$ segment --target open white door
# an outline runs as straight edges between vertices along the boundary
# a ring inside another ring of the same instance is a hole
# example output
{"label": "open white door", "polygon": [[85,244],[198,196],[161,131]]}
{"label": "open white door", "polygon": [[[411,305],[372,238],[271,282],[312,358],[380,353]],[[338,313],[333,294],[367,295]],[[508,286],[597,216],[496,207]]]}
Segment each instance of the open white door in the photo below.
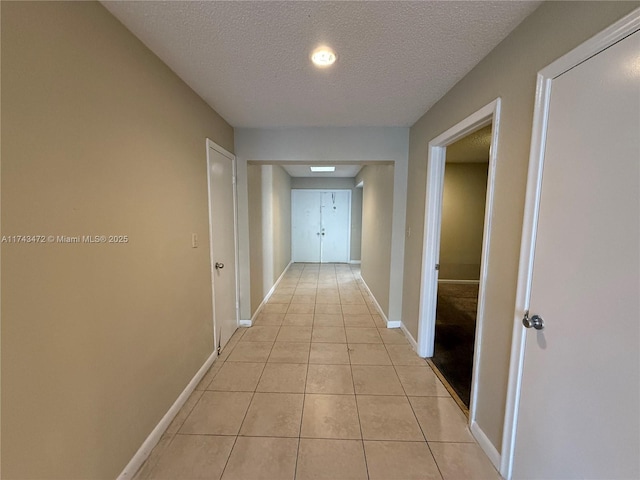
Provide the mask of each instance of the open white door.
{"label": "open white door", "polygon": [[513,422],[505,425],[505,454],[502,474],[519,479],[640,479],[640,354],[640,271],[640,32],[640,15],[638,11],[608,31],[540,72],[538,108],[534,134],[520,272],[518,322],[515,327],[510,390],[513,402]]}
{"label": "open white door", "polygon": [[216,348],[223,348],[238,326],[237,293],[237,269],[236,240],[237,236],[235,176],[235,156],[207,139],[207,151],[209,198],[211,266],[213,297],[214,329],[214,339]]}

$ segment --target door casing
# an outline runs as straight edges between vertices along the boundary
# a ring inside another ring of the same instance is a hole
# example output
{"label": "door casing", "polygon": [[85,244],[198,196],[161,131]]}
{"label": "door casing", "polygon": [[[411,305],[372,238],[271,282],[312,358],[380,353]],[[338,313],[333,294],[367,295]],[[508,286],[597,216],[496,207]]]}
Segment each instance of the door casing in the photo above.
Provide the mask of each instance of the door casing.
{"label": "door casing", "polygon": [[438,272],[435,265],[439,262],[440,239],[442,216],[442,204],[446,155],[446,147],[475,131],[492,123],[491,142],[487,183],[479,288],[469,415],[469,426],[483,449],[497,468],[500,462],[500,456],[476,424],[476,410],[478,395],[478,366],[480,361],[485,307],[485,288],[488,275],[493,203],[500,116],[501,99],[497,98],[451,128],[429,142],[428,152],[424,231],[418,333],[418,356],[423,357],[432,357],[434,352],[435,330]]}
{"label": "door casing", "polygon": [[214,150],[230,160],[232,165],[233,179],[233,200],[234,236],[234,259],[235,279],[235,302],[234,300],[236,325],[239,325],[239,274],[238,251],[238,220],[236,168],[236,157],[225,149],[211,140],[206,138],[207,164],[208,206],[209,240],[211,281],[212,295],[212,317],[214,350],[216,351],[219,344],[219,340],[215,315],[216,310],[215,289],[215,282],[214,278],[215,270],[215,259],[213,242],[214,228],[212,220],[211,203],[212,191],[211,178],[209,173],[211,168],[211,159],[210,150]]}

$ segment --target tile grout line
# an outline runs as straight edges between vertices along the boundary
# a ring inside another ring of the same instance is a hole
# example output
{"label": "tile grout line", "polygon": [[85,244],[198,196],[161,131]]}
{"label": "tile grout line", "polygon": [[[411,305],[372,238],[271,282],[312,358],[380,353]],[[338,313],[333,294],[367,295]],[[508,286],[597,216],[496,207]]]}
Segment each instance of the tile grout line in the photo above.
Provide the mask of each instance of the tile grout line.
{"label": "tile grout line", "polygon": [[[347,342],[347,348],[349,356],[349,365],[352,379],[352,383],[354,391],[354,400],[356,405],[356,409],[361,437],[360,441],[361,441],[362,448],[366,471],[367,473],[367,478],[370,478],[370,476],[367,458],[366,451],[364,444],[364,437],[362,429],[362,423],[360,418],[358,402],[358,395],[356,389],[355,383],[355,379],[353,373],[353,365],[350,353],[349,345]],[[342,308],[342,302],[341,305]]]}
{"label": "tile grout line", "polygon": [[[222,365],[217,370],[207,385],[203,390],[195,390],[191,394],[189,398],[197,391],[201,391],[200,397],[189,410],[189,412],[181,423],[177,428],[176,432],[172,434],[169,443],[162,448],[162,452],[159,452],[157,457],[151,466],[149,466],[149,472],[145,475],[144,479],[141,478],[137,480],[142,480],[150,478],[152,473],[155,471],[159,462],[167,448],[170,447],[173,442],[178,435],[191,435],[189,434],[179,433],[182,427],[191,414],[201,401],[205,393],[209,391],[207,387],[211,384],[222,368],[225,362],[223,358],[218,358],[215,360],[219,360]],[[231,351],[233,350],[239,341],[238,339],[231,347]],[[205,375],[215,367],[216,363],[214,363],[210,368]],[[144,464],[143,463],[138,471],[139,471],[143,468]]]}
{"label": "tile grout line", "polygon": [[[240,432],[245,421],[246,421],[246,417],[250,408],[256,393],[259,383],[266,368],[268,360],[275,344],[275,340],[272,345],[268,356],[264,363],[265,364],[256,384],[256,387],[252,393],[251,398],[248,404],[247,409],[244,414],[242,421],[239,426],[235,439],[227,457],[224,467],[220,476],[220,480],[223,477],[238,440],[240,436]],[[249,361],[244,363],[250,363]],[[231,351],[229,355],[231,355]]]}
{"label": "tile grout line", "polygon": [[[312,341],[313,331],[313,327],[315,312],[315,302],[314,305],[314,313],[312,319],[311,334],[309,352],[307,358],[307,365],[304,388],[303,389],[303,399],[300,421],[300,425],[298,431],[298,438],[295,461],[294,470],[294,480],[297,478],[297,469],[300,452],[301,434],[303,418],[304,418],[304,409],[306,402],[306,388],[308,377],[310,354]],[[316,288],[316,296],[317,294],[317,286]]]}
{"label": "tile grout line", "polygon": [[[180,434],[180,430],[186,422],[186,421],[194,410],[200,403],[204,394],[208,391],[208,388],[217,376],[224,365],[226,359],[219,359],[217,356],[216,360],[219,360],[221,365],[216,371],[211,379],[203,389],[204,390],[195,390],[190,394],[189,399],[197,391],[201,391],[200,397],[198,399],[190,409],[188,413],[180,424],[177,428],[170,441],[165,447],[165,449],[170,446],[174,439],[176,435]],[[212,369],[216,367],[216,362],[214,362],[209,369],[205,375],[206,376]],[[239,341],[234,341],[234,343],[231,347],[231,351],[233,350]],[[157,464],[157,460],[155,463]]]}
{"label": "tile grout line", "polygon": [[[430,445],[425,432],[421,424],[418,419],[417,415],[404,386],[397,371],[396,364],[392,361],[392,366],[405,395],[405,397],[409,405],[414,416],[414,418],[422,434],[428,449],[435,464],[441,477],[441,478],[445,478],[436,459]],[[391,356],[387,348],[387,344],[384,344],[387,353],[391,360]]]}
{"label": "tile grout line", "polygon": [[450,395],[457,405],[461,410],[468,420],[470,413],[468,408],[460,398],[451,385],[448,380],[441,371],[437,367],[431,358],[426,360],[428,365],[436,376],[441,382]]}
{"label": "tile grout line", "polygon": [[[179,433],[174,436],[190,437],[235,437],[240,436],[246,438],[271,438],[294,439],[299,437],[297,437],[278,435],[240,435],[230,434],[208,433]],[[396,439],[392,440],[378,439],[366,439],[367,442],[380,442],[403,443],[437,443],[446,444],[469,445],[473,445],[476,443],[472,441],[467,442],[459,441],[449,441],[435,440],[428,442],[423,442],[419,440],[410,440]],[[324,437],[300,437],[301,439],[318,440],[335,440],[339,441],[350,440],[361,440],[356,438],[346,438]],[[319,394],[317,395],[334,396],[337,394]],[[268,392],[255,392],[258,393],[270,393]],[[242,392],[246,394],[250,392]],[[309,394],[313,396],[317,394]]]}

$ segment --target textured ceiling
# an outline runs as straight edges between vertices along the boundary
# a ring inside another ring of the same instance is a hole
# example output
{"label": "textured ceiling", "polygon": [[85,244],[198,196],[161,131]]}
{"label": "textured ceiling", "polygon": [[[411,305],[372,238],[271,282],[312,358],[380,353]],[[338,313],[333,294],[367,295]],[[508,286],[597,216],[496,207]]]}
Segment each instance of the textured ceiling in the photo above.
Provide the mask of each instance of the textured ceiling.
{"label": "textured ceiling", "polygon": [[[210,1],[198,2],[119,1],[102,3],[205,100],[234,127],[345,126],[410,126],[487,54],[514,28],[542,2],[535,1],[396,1],[345,2],[323,1]],[[310,51],[323,43],[337,51],[338,59],[333,67],[320,71],[309,62]]]}
{"label": "textured ceiling", "polygon": [[492,131],[491,124],[466,136],[454,143],[448,146],[446,150],[446,163],[489,163],[489,151],[491,143],[491,133]]}

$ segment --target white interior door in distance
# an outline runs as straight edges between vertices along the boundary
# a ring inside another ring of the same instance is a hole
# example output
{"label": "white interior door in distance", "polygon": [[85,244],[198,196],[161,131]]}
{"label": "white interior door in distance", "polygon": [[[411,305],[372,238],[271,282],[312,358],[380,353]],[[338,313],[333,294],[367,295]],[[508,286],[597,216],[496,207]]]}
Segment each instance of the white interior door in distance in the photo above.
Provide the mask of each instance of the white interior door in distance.
{"label": "white interior door in distance", "polygon": [[318,263],[321,259],[321,237],[320,233],[321,225],[320,198],[320,193],[312,190],[292,190],[292,262],[305,262]]}
{"label": "white interior door in distance", "polygon": [[324,263],[348,263],[350,255],[350,215],[351,205],[350,200],[351,192],[347,190],[333,191],[321,192],[321,238],[322,246],[321,261]]}

